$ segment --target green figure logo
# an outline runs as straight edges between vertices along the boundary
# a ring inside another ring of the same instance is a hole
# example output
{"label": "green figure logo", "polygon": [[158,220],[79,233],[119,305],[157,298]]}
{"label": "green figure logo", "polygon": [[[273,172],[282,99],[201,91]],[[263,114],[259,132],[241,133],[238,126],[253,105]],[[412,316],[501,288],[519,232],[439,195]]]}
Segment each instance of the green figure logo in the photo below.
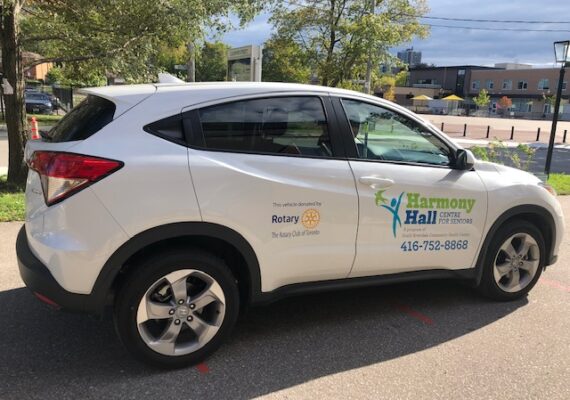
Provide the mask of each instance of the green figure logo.
{"label": "green figure logo", "polygon": [[405,192],[402,192],[398,198],[392,198],[389,206],[385,204],[380,203],[387,203],[387,199],[382,196],[385,191],[386,190],[382,190],[375,193],[375,201],[377,206],[380,206],[388,210],[392,214],[393,220],[392,224],[393,236],[396,237],[396,232],[398,224],[401,227],[402,224],[399,215],[399,210],[401,203],[402,198]]}

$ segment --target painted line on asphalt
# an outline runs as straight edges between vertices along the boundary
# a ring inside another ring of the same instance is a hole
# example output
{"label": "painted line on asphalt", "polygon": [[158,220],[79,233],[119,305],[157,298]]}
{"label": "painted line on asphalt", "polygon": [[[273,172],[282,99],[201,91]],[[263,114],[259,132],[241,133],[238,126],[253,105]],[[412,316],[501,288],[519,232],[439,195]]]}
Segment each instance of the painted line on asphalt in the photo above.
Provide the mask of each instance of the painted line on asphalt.
{"label": "painted line on asphalt", "polygon": [[566,286],[565,285],[561,283],[556,281],[543,278],[542,278],[538,281],[541,283],[552,288],[555,288],[563,291],[570,292],[570,287]]}
{"label": "painted line on asphalt", "polygon": [[205,374],[209,373],[209,371],[210,371],[208,366],[204,361],[196,366],[196,368],[200,373]]}
{"label": "painted line on asphalt", "polygon": [[390,302],[391,306],[399,311],[404,313],[418,320],[427,325],[432,325],[434,324],[433,320],[429,317],[411,308],[410,306],[402,304],[395,302]]}

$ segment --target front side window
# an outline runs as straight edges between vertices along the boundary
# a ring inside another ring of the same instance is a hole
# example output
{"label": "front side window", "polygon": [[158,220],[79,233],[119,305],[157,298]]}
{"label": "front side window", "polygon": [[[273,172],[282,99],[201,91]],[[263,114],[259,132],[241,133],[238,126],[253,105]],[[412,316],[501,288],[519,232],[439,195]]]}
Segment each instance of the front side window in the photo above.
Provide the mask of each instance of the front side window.
{"label": "front side window", "polygon": [[490,80],[487,80],[486,85],[488,90],[489,89],[494,89],[494,81]]}
{"label": "front side window", "polygon": [[518,90],[526,90],[528,86],[528,85],[527,81],[521,80],[520,82],[519,80],[517,86]]}
{"label": "front side window", "polygon": [[502,89],[505,90],[512,90],[512,80],[504,80],[502,85]]}
{"label": "front side window", "polygon": [[392,161],[436,165],[450,165],[450,149],[438,138],[422,125],[407,117],[379,106],[355,100],[343,99],[342,102],[348,118],[360,159]]}
{"label": "front side window", "polygon": [[474,80],[472,83],[472,89],[474,90],[478,90],[480,87],[480,81],[478,80]]}
{"label": "front side window", "polygon": [[199,116],[206,149],[216,150],[281,155],[296,155],[316,157],[332,157],[332,149],[325,114],[321,100],[316,97],[298,96],[300,97],[282,97],[258,99],[240,101],[213,106],[199,110]]}

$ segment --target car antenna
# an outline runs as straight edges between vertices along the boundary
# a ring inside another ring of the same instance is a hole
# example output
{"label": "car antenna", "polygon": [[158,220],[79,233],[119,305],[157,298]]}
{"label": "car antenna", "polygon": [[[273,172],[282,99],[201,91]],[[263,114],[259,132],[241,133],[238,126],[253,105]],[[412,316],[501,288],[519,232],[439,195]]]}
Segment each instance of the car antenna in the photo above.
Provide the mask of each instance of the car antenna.
{"label": "car antenna", "polygon": [[159,73],[158,76],[158,83],[185,83],[184,81],[168,73]]}

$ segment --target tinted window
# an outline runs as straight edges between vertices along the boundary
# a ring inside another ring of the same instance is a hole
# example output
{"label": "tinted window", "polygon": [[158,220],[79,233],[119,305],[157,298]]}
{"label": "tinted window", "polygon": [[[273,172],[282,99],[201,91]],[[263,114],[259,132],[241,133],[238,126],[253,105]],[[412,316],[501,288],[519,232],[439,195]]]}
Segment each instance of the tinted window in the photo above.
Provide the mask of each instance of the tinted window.
{"label": "tinted window", "polygon": [[57,142],[61,142],[83,140],[89,137],[101,129],[112,121],[115,111],[115,103],[97,96],[90,95],[62,118],[60,122],[53,128],[49,132],[50,141]]}
{"label": "tinted window", "polygon": [[449,148],[438,138],[421,125],[407,117],[382,107],[358,101],[344,99],[343,103],[352,131],[358,151],[359,158],[368,159],[422,163],[438,165],[448,165],[450,161],[449,154]]}
{"label": "tinted window", "polygon": [[183,129],[182,124],[182,120],[180,116],[173,116],[147,125],[144,129],[148,132],[171,141],[182,144],[185,144]]}
{"label": "tinted window", "polygon": [[313,97],[281,97],[240,101],[206,108],[199,111],[199,115],[206,148],[210,149],[269,154],[279,154],[302,155],[318,157],[327,157],[332,156],[330,141],[324,110],[320,99]]}

